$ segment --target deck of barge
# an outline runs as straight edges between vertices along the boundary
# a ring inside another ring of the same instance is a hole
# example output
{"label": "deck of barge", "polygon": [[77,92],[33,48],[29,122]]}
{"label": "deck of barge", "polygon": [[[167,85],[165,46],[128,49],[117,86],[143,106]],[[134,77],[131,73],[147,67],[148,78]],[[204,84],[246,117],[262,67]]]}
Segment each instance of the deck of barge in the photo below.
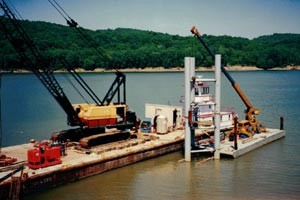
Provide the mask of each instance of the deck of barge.
{"label": "deck of barge", "polygon": [[254,134],[253,138],[249,138],[241,140],[239,139],[237,142],[237,149],[238,150],[234,149],[234,145],[232,141],[224,140],[221,144],[220,154],[236,158],[245,154],[264,145],[274,141],[281,138],[285,137],[286,132],[283,130],[276,129],[272,129],[268,128],[266,133]]}
{"label": "deck of barge", "polygon": [[[182,149],[184,141],[184,130],[177,130],[170,133],[163,135],[154,134],[138,133],[138,138],[111,144],[103,145],[89,149],[81,149],[74,146],[67,148],[66,155],[61,157],[63,163],[61,164],[35,170],[26,167],[24,171],[26,175],[26,180],[23,180],[23,191],[25,194],[29,192],[36,191],[41,186],[44,188],[55,187],[59,185],[78,180],[90,176],[131,164],[147,159],[159,156],[168,153],[174,152]],[[235,158],[240,156],[265,144],[269,143],[285,136],[285,130],[269,129],[267,133],[256,134],[253,139],[247,141],[245,140],[238,140],[238,150],[234,150],[233,145],[235,144],[227,139],[221,143],[221,154]],[[27,150],[33,148],[33,144],[23,144],[20,145],[2,148],[2,153],[8,156],[17,158],[19,163],[26,163],[27,157]],[[0,184],[0,188],[6,187],[6,189],[9,189],[9,183],[11,179],[10,178]],[[12,170],[5,171],[3,167],[0,171],[0,178],[12,171]]]}

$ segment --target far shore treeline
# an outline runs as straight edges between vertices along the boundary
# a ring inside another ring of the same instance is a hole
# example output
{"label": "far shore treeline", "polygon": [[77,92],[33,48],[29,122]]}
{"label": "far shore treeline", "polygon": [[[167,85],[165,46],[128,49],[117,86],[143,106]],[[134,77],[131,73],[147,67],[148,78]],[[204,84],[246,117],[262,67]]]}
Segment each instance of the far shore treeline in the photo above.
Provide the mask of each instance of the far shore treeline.
{"label": "far shore treeline", "polygon": [[[62,57],[75,68],[82,68],[86,70],[93,70],[97,68],[111,69],[115,68],[122,69],[154,67],[162,67],[167,69],[177,67],[183,67],[183,60],[185,56],[192,56],[196,57],[196,66],[200,67],[212,67],[213,61],[206,51],[196,38],[192,35],[186,37],[155,32],[132,29],[122,28],[95,31],[82,29],[88,36],[92,38],[91,42],[105,55],[110,59],[102,59],[91,46],[85,41],[70,27],[51,23],[41,22],[31,22],[27,20],[21,22],[27,32],[42,53],[49,66],[55,70],[64,70],[62,65],[58,60]],[[223,61],[227,66],[255,66],[264,69],[269,69],[277,67],[296,66],[300,66],[300,34],[274,34],[251,39],[239,37],[202,35],[206,42],[214,52],[222,55]],[[27,69],[19,59],[18,55],[5,37],[2,31],[0,37],[0,69],[7,71]]]}

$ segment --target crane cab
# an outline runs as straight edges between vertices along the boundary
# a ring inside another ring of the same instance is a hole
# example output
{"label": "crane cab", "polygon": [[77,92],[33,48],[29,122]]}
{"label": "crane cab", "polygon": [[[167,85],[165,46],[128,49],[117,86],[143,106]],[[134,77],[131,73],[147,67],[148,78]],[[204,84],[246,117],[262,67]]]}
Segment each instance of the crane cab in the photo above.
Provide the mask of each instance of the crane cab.
{"label": "crane cab", "polygon": [[112,104],[105,106],[101,106],[93,104],[73,104],[73,108],[75,109],[78,114],[78,116],[81,121],[85,126],[92,127],[107,126],[119,124],[126,123],[126,121],[127,105],[123,104],[120,104],[116,105]]}
{"label": "crane cab", "polygon": [[242,120],[238,122],[238,132],[240,137],[247,137],[252,138],[254,134],[252,133],[250,124],[248,120]]}

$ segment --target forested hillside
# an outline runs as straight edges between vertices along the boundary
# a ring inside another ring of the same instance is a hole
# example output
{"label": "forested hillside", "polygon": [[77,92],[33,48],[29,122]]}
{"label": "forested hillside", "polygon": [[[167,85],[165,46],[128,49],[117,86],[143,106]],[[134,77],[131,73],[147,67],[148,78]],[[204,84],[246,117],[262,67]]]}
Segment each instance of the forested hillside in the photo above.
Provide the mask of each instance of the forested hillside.
{"label": "forested hillside", "polygon": [[[50,66],[56,69],[62,69],[61,63],[57,62],[57,58],[61,57],[66,59],[72,66],[89,70],[97,68],[104,68],[108,69],[117,68],[121,69],[128,68],[162,67],[166,68],[177,67],[183,67],[183,60],[185,56],[196,56],[196,66],[210,67],[213,63],[212,59],[201,45],[197,39],[192,36],[185,37],[154,32],[131,29],[120,28],[113,30],[99,30],[95,31],[87,30],[83,30],[91,37],[93,42],[103,54],[107,55],[110,59],[106,60],[100,57],[91,46],[84,41],[72,28],[65,26],[43,22],[38,22],[22,21],[22,24],[29,35],[41,51],[46,60],[51,60]],[[203,35],[205,40],[214,52],[222,54],[225,63],[229,66],[235,65],[248,66],[256,66],[265,69],[269,69],[275,67],[284,67],[288,65],[300,65],[300,34],[276,34],[272,35],[259,37],[251,40],[245,38],[226,36],[215,36]],[[5,70],[20,69],[27,69],[22,63],[2,32],[0,36],[0,67]]]}

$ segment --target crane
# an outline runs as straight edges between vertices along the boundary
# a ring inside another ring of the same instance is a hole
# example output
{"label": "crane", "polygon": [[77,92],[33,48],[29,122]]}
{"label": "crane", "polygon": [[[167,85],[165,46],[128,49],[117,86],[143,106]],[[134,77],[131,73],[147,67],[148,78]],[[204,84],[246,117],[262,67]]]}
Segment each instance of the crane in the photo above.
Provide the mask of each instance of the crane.
{"label": "crane", "polygon": [[[235,80],[232,77],[226,69],[222,63],[221,65],[221,70],[227,79],[228,79],[235,91],[239,96],[241,100],[242,100],[246,107],[245,112],[245,120],[240,121],[238,124],[238,133],[239,135],[243,134],[249,137],[251,137],[256,133],[264,132],[265,131],[265,127],[259,123],[258,119],[256,117],[260,112],[260,110],[254,107]],[[213,52],[208,46],[195,26],[194,25],[191,29],[192,34],[198,39],[205,48],[211,57],[214,59],[215,54]]]}
{"label": "crane", "polygon": [[[72,104],[66,95],[53,73],[53,71],[50,67],[50,62],[43,57],[43,55],[29,36],[17,18],[18,12],[10,8],[4,0],[1,1],[0,7],[3,11],[3,17],[0,17],[0,28],[14,48],[18,54],[24,65],[30,69],[42,83],[58,103],[67,115],[68,123],[71,126],[79,126],[79,129],[72,129],[66,131],[62,131],[56,136],[65,139],[77,140],[100,132],[104,132],[106,128],[128,129],[134,127],[136,122],[136,118],[135,113],[129,110],[126,104],[126,96],[125,83],[126,79],[124,73],[116,72],[117,76],[102,101],[93,91],[77,72],[70,65],[66,60],[62,59],[60,61],[84,90],[93,100],[94,104],[85,103],[79,104]],[[111,103],[116,94],[118,94],[118,101],[115,103]],[[123,84],[123,102],[121,99],[120,91]]]}
{"label": "crane", "polygon": [[[70,16],[56,0],[48,0],[48,1],[58,12],[66,21],[67,25],[73,29],[81,38],[81,39],[89,45],[96,52],[100,59],[102,59],[105,61],[111,61],[111,57],[104,53],[103,52],[99,47],[95,45],[92,38],[87,34],[86,34],[76,21],[72,18]],[[123,84],[123,103],[126,103],[126,78],[125,74],[120,71],[115,67],[113,67],[116,72],[116,77],[111,86],[104,97],[102,103],[101,101],[101,105],[109,105],[116,94],[117,92],[118,96],[118,104],[120,104],[120,96],[121,98],[120,89]]]}
{"label": "crane", "polygon": [[3,0],[0,6],[4,12],[4,15],[1,19],[0,23],[1,29],[14,48],[16,50],[24,65],[30,67],[31,70],[38,78],[44,85],[51,94],[68,115],[68,121],[72,126],[81,125],[79,118],[68,98],[66,96],[63,90],[54,76],[53,73],[48,66],[48,64],[34,44],[30,37],[27,34],[16,18],[16,16],[13,12]]}

